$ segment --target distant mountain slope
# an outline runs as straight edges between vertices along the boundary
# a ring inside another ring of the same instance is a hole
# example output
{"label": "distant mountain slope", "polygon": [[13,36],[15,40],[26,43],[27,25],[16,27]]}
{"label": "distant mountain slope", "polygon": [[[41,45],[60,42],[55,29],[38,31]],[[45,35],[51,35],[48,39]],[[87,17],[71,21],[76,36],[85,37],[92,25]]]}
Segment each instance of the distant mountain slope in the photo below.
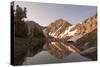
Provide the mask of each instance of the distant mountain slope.
{"label": "distant mountain slope", "polygon": [[77,45],[81,50],[80,54],[93,60],[97,60],[97,29],[93,30],[92,32],[88,33],[82,37],[80,38],[76,41]]}
{"label": "distant mountain slope", "polygon": [[39,31],[40,32],[43,34],[42,27],[43,26],[41,26],[37,23],[33,21],[27,21],[25,22],[28,28],[28,35],[30,35],[34,29],[35,28],[37,28]]}
{"label": "distant mountain slope", "polygon": [[92,32],[88,33],[82,37],[77,40],[76,42],[82,51],[83,50],[84,50],[90,47],[96,47],[97,45],[97,29],[93,30]]}
{"label": "distant mountain slope", "polygon": [[78,24],[76,24],[76,26],[71,30],[73,30],[77,29],[77,33],[80,33],[78,34],[83,33],[88,33],[92,31],[96,28],[97,28],[97,17],[98,16],[94,15],[87,18],[87,19]]}
{"label": "distant mountain slope", "polygon": [[88,33],[92,31],[97,28],[97,17],[98,16],[94,15],[89,17],[88,18],[80,23],[75,25],[71,24],[68,22],[62,19],[59,19],[55,21],[47,26],[46,31],[47,32],[49,36],[51,36],[55,38],[65,38],[78,35],[81,34]]}

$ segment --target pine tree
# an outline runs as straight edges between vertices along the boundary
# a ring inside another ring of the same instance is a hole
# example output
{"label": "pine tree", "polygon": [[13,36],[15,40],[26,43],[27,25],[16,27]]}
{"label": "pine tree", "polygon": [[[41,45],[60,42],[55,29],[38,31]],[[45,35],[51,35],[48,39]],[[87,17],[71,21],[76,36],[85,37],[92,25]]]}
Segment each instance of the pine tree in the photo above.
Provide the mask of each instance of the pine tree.
{"label": "pine tree", "polygon": [[15,22],[15,36],[22,37],[27,37],[28,29],[28,28],[24,20],[24,18],[28,17],[26,15],[27,10],[26,12],[26,8],[24,8],[24,10],[18,5],[16,5],[16,8],[14,16]]}

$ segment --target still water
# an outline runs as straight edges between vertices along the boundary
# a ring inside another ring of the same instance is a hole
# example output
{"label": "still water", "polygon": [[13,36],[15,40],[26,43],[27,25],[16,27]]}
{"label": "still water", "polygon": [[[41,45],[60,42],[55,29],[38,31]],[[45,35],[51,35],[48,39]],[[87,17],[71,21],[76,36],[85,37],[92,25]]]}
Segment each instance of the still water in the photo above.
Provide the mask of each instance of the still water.
{"label": "still water", "polygon": [[[46,45],[45,50],[43,50],[38,53],[34,56],[30,57],[26,57],[24,62],[23,63],[24,65],[31,64],[43,64],[54,63],[58,63],[73,62],[87,61],[91,61],[91,60],[87,58],[82,56],[77,52],[74,52],[77,50],[71,49],[70,45],[66,45],[65,43],[59,42],[49,42],[51,43],[47,43],[45,44],[49,46],[47,47]],[[61,58],[58,57],[61,55]],[[58,50],[58,54],[57,52]]]}

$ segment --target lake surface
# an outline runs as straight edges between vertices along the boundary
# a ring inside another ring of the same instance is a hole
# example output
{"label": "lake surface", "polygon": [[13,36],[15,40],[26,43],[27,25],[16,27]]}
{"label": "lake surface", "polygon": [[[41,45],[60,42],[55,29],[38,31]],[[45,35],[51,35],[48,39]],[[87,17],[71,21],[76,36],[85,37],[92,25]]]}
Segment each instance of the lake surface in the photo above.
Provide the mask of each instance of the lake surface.
{"label": "lake surface", "polygon": [[[36,54],[35,56],[31,57],[26,57],[24,62],[23,63],[24,65],[33,64],[42,64],[55,63],[61,63],[70,62],[74,62],[87,61],[91,61],[91,60],[83,56],[82,56],[76,52],[72,52],[69,54],[64,56],[64,58],[58,58],[55,56],[51,54],[50,53],[48,50],[42,50],[42,51]],[[59,46],[57,46],[60,44],[57,42],[54,43],[53,41],[53,44],[52,43],[48,45],[51,45],[55,44],[57,47],[59,52],[59,50],[61,49],[63,50],[63,48],[61,48],[59,49]],[[55,49],[54,52],[56,52]],[[61,47],[61,46],[60,45],[60,47]],[[58,55],[59,55],[59,54],[58,53]],[[57,45],[57,44],[58,44],[58,45]]]}
{"label": "lake surface", "polygon": [[74,62],[87,61],[91,61],[91,60],[85,57],[84,57],[77,53],[72,53],[64,58],[63,59],[59,59],[49,53],[47,52],[49,51],[42,51],[40,52],[36,55],[32,57],[26,57],[26,59],[24,63],[23,62],[24,66],[26,64],[42,64],[55,63],[59,63],[70,62]]}

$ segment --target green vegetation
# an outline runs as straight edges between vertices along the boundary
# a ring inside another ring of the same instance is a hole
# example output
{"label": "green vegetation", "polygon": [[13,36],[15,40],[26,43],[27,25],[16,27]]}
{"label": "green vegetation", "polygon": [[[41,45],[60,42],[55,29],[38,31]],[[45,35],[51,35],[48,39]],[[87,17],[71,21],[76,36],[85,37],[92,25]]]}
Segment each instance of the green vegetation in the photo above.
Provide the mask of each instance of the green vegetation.
{"label": "green vegetation", "polygon": [[14,16],[15,30],[15,36],[20,37],[25,37],[23,38],[27,37],[28,29],[26,24],[24,20],[22,19],[26,18],[26,9],[25,7],[23,12],[22,8],[18,5],[17,4]]}
{"label": "green vegetation", "polygon": [[33,37],[38,38],[43,38],[44,36],[42,30],[37,28],[38,27],[34,27],[33,32]]}

